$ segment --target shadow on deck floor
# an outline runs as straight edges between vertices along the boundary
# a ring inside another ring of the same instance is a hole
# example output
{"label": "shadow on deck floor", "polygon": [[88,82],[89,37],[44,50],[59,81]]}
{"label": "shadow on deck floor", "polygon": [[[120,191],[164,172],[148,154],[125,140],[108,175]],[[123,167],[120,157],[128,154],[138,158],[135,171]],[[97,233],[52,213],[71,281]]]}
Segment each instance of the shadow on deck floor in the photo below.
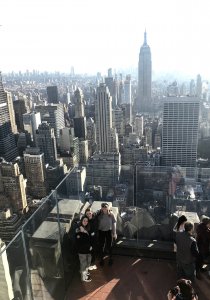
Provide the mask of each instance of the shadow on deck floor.
{"label": "shadow on deck floor", "polygon": [[[74,274],[75,275],[68,290],[67,296],[65,300],[100,300],[104,299],[111,300],[165,300],[168,290],[176,284],[176,271],[175,262],[153,259],[155,260],[121,256],[114,256],[114,265],[108,266],[106,259],[104,267],[98,266],[98,270],[91,271],[92,282],[86,283],[81,282],[79,272]],[[195,286],[199,296],[199,300],[210,300],[210,280],[203,275],[203,279],[195,282]]]}

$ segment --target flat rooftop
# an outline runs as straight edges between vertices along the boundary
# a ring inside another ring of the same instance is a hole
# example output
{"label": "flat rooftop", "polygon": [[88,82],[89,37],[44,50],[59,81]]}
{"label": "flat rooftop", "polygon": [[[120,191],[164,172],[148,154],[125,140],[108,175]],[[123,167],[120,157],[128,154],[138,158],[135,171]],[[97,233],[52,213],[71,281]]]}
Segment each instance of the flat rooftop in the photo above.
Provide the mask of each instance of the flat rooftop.
{"label": "flat rooftop", "polygon": [[[106,259],[104,267],[98,266],[98,269],[91,271],[92,282],[88,283],[81,282],[79,272],[75,272],[73,279],[69,286],[65,300],[100,300],[104,299],[111,300],[151,300],[158,299],[163,300],[167,299],[167,291],[176,284],[176,266],[174,261],[170,261],[164,260],[122,256],[116,255],[118,256],[114,256],[114,264],[109,267]],[[204,273],[202,276],[202,280],[196,280],[195,285],[194,286],[199,296],[199,300],[210,300],[210,281]]]}

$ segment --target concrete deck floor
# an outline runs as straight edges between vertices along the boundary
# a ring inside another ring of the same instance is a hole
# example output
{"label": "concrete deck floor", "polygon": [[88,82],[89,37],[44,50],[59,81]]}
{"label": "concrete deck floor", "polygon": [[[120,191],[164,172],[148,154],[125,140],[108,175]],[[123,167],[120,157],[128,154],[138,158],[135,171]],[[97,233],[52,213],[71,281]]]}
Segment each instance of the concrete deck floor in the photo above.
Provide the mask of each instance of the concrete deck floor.
{"label": "concrete deck floor", "polygon": [[[108,266],[106,259],[104,267],[98,266],[98,270],[91,271],[92,282],[88,283],[81,282],[79,272],[74,274],[75,275],[68,290],[67,296],[65,300],[100,300],[104,299],[111,300],[154,300],[156,299],[163,300],[167,299],[167,291],[176,284],[176,269],[175,262],[153,259],[155,260],[123,256],[114,256],[114,265]],[[196,280],[195,284],[195,288],[199,296],[199,300],[210,300],[210,281],[205,274],[202,274],[202,280]]]}

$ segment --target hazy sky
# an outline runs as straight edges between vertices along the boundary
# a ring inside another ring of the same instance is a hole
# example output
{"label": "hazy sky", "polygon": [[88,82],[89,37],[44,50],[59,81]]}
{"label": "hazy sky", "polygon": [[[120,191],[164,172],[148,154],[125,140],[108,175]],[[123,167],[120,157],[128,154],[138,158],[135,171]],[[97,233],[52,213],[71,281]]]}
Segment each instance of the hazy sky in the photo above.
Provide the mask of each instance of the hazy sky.
{"label": "hazy sky", "polygon": [[210,78],[210,0],[128,0],[5,0],[1,0],[0,17],[0,43],[0,68],[4,72],[15,70],[35,69],[53,71],[57,70],[69,72],[73,65],[76,73],[95,73],[100,70],[103,74],[110,66],[114,69],[136,67],[138,63],[139,50],[143,42],[143,34],[146,26],[148,37],[148,43],[151,48],[153,69],[155,73],[160,72],[188,74],[194,78],[199,73],[205,78]]}

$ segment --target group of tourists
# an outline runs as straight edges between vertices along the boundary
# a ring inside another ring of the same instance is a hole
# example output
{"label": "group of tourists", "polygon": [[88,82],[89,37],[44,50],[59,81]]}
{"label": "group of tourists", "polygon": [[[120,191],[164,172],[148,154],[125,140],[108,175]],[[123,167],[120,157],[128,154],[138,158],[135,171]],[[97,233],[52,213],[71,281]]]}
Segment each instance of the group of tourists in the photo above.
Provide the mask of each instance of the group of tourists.
{"label": "group of tourists", "polygon": [[[208,276],[210,279],[210,272],[209,268],[210,258],[210,218],[206,217],[203,217],[201,223],[197,225],[196,230],[194,230],[194,225],[187,220],[186,216],[182,215],[179,219],[174,229],[175,233],[176,253],[177,271],[177,275],[178,279],[177,284],[173,289],[169,290],[167,297],[168,297],[168,300],[197,300],[198,298],[192,284],[195,278],[201,279],[201,272],[208,271]],[[206,264],[207,268],[204,268],[204,264]]]}
{"label": "group of tourists", "polygon": [[87,208],[84,215],[81,219],[76,230],[76,243],[80,264],[81,280],[87,282],[91,282],[90,271],[98,268],[95,266],[96,254],[99,254],[100,264],[103,267],[106,254],[109,257],[108,264],[111,265],[113,264],[112,253],[112,249],[113,241],[117,238],[116,231],[116,219],[109,206],[108,203],[102,203],[100,210],[96,212],[92,212],[91,208]]}
{"label": "group of tourists", "polygon": [[194,226],[190,221],[189,223],[187,219],[183,214],[178,220],[175,230],[176,231],[175,240],[177,251],[176,249],[177,268],[178,278],[185,278],[194,281],[196,275],[197,279],[201,279],[200,273],[206,271],[203,267],[205,262],[208,262],[210,254],[210,218],[206,217],[203,217],[201,222],[197,226],[195,231]]}

